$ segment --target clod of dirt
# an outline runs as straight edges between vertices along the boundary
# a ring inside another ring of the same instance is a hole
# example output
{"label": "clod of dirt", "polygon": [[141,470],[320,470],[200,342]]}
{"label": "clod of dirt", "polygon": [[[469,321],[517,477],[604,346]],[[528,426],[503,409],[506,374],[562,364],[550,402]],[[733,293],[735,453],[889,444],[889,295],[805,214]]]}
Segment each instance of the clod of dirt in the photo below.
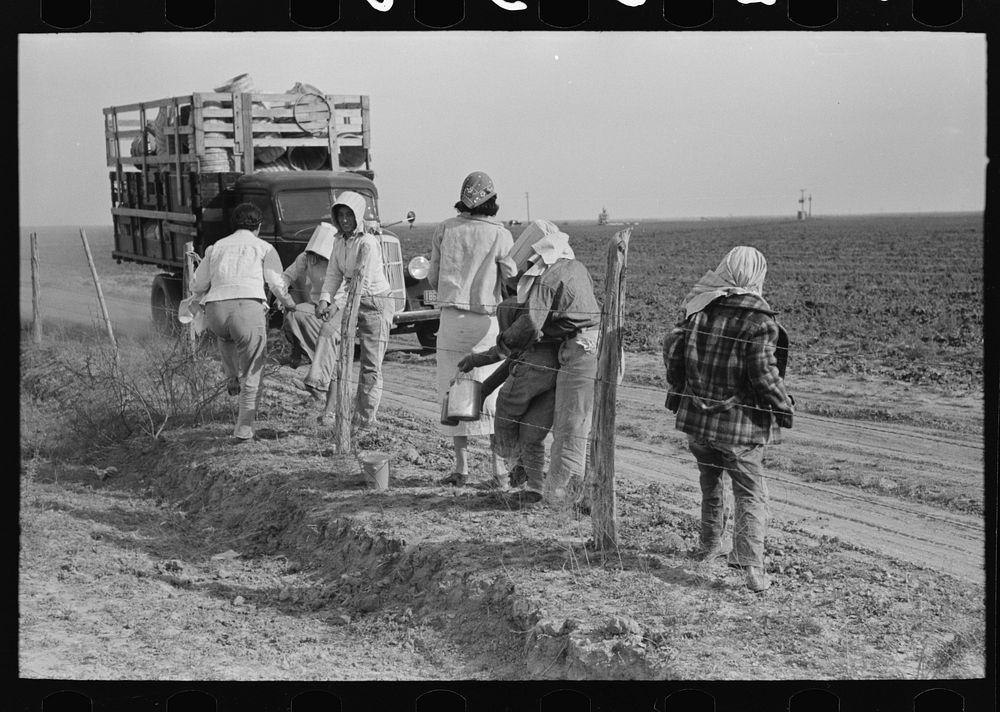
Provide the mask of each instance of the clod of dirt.
{"label": "clod of dirt", "polygon": [[232,601],[232,605],[237,606],[242,606],[245,602],[245,597],[238,595]]}
{"label": "clod of dirt", "polygon": [[625,616],[616,616],[612,617],[606,625],[602,629],[603,632],[611,636],[642,635],[642,626],[635,619]]}

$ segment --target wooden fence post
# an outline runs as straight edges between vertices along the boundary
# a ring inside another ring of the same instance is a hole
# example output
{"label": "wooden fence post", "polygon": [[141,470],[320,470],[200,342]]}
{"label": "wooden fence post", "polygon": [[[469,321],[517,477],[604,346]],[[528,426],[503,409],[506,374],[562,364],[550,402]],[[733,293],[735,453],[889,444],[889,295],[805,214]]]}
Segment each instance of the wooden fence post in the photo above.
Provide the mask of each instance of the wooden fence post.
{"label": "wooden fence post", "polygon": [[116,357],[118,353],[118,346],[114,336],[111,322],[104,298],[103,293],[90,248],[85,230],[81,228],[80,233],[96,289],[99,303],[108,334],[114,348]]}
{"label": "wooden fence post", "polygon": [[617,510],[615,488],[615,416],[618,379],[621,366],[621,331],[623,318],[628,244],[631,233],[631,226],[615,234],[609,244],[604,298],[598,347],[598,366],[589,449],[588,469],[593,469],[585,479],[591,486],[591,517],[595,544],[601,551],[608,552],[617,548]]}
{"label": "wooden fence post", "polygon": [[[189,241],[185,243],[183,248],[184,254],[184,265],[182,281],[182,299],[186,299],[191,295],[190,287],[194,272],[194,243]],[[197,340],[193,321],[187,325],[187,340],[188,346],[192,354],[195,352]]]}
{"label": "wooden fence post", "polygon": [[37,242],[37,233],[33,232],[30,235],[30,255],[32,290],[32,297],[33,319],[32,324],[33,342],[41,345],[43,332],[41,311],[40,308],[40,281]]}
{"label": "wooden fence post", "polygon": [[340,454],[353,451],[351,439],[351,428],[354,402],[350,378],[354,354],[354,347],[358,313],[361,295],[361,288],[370,254],[370,246],[365,242],[360,246],[355,272],[349,288],[345,305],[345,312],[342,316],[340,352],[337,366],[328,390],[326,405],[326,412],[330,411],[335,387],[337,407],[335,427],[337,450]]}

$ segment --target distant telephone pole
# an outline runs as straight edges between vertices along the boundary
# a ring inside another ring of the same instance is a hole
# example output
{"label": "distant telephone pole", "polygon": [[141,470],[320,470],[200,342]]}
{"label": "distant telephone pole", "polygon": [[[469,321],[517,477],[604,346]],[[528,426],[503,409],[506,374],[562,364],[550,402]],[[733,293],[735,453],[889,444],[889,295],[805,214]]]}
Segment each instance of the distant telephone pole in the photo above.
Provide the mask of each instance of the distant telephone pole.
{"label": "distant telephone pole", "polygon": [[526,209],[526,216],[527,216],[526,220],[530,223],[531,220],[530,215],[530,210],[529,193],[525,191]]}

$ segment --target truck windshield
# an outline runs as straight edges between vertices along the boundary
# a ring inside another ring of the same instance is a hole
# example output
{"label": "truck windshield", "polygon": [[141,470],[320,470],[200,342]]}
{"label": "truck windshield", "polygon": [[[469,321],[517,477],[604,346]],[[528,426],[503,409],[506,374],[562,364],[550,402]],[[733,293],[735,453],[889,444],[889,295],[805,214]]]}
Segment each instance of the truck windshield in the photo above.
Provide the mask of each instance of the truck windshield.
{"label": "truck windshield", "polygon": [[[278,194],[277,199],[279,214],[283,222],[287,224],[315,224],[321,221],[331,221],[330,207],[339,191],[329,189],[315,190],[283,191]],[[366,199],[366,212],[365,219],[370,220],[377,219],[373,196],[362,191],[358,191]]]}

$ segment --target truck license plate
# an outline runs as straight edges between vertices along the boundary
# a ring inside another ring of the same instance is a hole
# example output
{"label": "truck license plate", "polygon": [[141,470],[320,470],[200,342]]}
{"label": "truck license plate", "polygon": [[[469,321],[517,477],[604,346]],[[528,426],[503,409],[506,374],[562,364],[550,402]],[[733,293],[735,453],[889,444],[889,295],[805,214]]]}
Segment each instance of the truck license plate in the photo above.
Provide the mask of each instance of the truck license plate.
{"label": "truck license plate", "polygon": [[436,303],[437,299],[437,294],[436,290],[424,290],[423,300],[424,304],[428,305],[432,305]]}

